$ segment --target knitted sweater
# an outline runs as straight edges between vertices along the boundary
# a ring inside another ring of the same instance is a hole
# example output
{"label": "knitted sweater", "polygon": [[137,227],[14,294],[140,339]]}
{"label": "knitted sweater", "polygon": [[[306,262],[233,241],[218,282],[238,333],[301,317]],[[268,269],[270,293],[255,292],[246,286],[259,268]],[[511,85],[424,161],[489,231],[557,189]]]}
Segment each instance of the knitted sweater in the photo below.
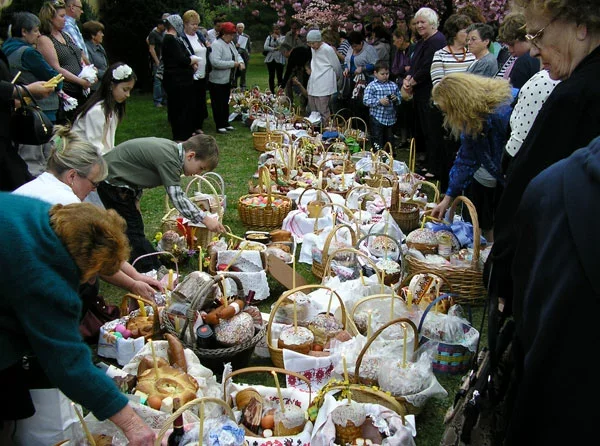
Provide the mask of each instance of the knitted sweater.
{"label": "knitted sweater", "polygon": [[77,293],[80,273],[74,261],[50,225],[48,213],[52,205],[38,200],[0,192],[0,207],[4,210],[0,215],[0,224],[4,231],[0,247],[0,258],[4,259],[4,269],[0,279],[0,369],[4,369],[18,362],[26,353],[36,355],[42,368],[51,382],[70,398],[92,411],[97,418],[104,419],[116,414],[127,404],[127,399],[107,376],[92,363],[89,347],[82,340],[78,330],[81,302]]}

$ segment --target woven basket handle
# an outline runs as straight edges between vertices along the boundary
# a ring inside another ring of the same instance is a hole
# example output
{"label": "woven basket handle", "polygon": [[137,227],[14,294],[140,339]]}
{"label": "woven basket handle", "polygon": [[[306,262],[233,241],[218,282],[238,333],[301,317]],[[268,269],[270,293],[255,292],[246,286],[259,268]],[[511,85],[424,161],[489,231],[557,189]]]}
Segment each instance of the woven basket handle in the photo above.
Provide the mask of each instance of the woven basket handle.
{"label": "woven basket handle", "polygon": [[158,308],[155,302],[138,295],[128,293],[123,296],[120,307],[121,315],[123,316],[129,314],[129,303],[130,299],[136,301],[139,307],[139,302],[146,304],[151,306],[153,310],[153,316],[152,333],[146,338],[158,339],[162,339],[161,333],[161,329],[160,318]]}
{"label": "woven basket handle", "polygon": [[414,173],[415,172],[416,164],[416,141],[414,137],[410,140],[409,150],[409,154],[408,167],[410,171]]}
{"label": "woven basket handle", "polygon": [[[387,406],[400,416],[403,425],[406,425],[405,417],[406,411],[400,403],[393,397],[381,390],[366,386],[353,383],[349,383],[348,385],[342,384],[338,384],[327,387],[327,393],[340,391],[349,390],[351,394],[360,393],[371,395],[375,398],[375,404],[380,404],[377,399],[383,400],[390,406]],[[320,408],[325,398],[321,398],[319,408]]]}
{"label": "woven basket handle", "polygon": [[293,288],[283,293],[274,305],[270,313],[269,319],[266,330],[267,342],[268,345],[272,345],[272,336],[271,327],[278,309],[281,305],[290,295],[300,291],[322,289],[329,291],[334,296],[337,298],[340,304],[342,323],[345,330],[347,326],[347,314],[345,305],[340,295],[334,290],[326,285],[316,284],[309,284],[294,288]]}
{"label": "woven basket handle", "polygon": [[418,331],[416,326],[410,319],[406,318],[397,318],[385,324],[372,334],[371,338],[368,338],[357,358],[355,366],[354,379],[356,384],[360,383],[359,382],[359,372],[363,357],[367,353],[368,349],[372,343],[385,329],[394,324],[399,323],[405,323],[409,325],[414,331],[413,347],[413,354],[417,351],[418,347]]}
{"label": "woven basket handle", "polygon": [[[192,400],[185,404],[172,414],[165,422],[163,426],[157,435],[154,445],[157,446],[161,446],[162,440],[165,434],[171,427],[174,421],[185,411],[193,406],[208,403],[214,403],[220,405],[224,410],[228,417],[235,422],[236,420],[232,410],[223,400],[217,398],[207,397],[203,397]],[[199,422],[204,424],[204,419],[200,418]]]}
{"label": "woven basket handle", "polygon": [[[351,221],[355,223],[356,227],[354,235],[357,236],[360,234],[360,224],[354,217],[353,211],[346,206],[340,203],[331,202],[331,203],[324,205],[323,209],[331,207],[333,215],[333,221],[334,227],[337,223],[338,219],[335,207],[341,208]],[[318,217],[315,221],[314,232],[316,233],[318,229],[317,223]],[[351,239],[355,241],[355,238]]]}
{"label": "woven basket handle", "polygon": [[178,263],[177,259],[173,253],[168,251],[155,251],[157,252],[153,252],[142,255],[136,258],[131,264],[131,266],[135,266],[136,262],[144,258],[163,254],[170,255],[172,258],[175,265],[177,277],[179,277],[179,274]]}
{"label": "woven basket handle", "polygon": [[378,195],[385,205],[386,201],[382,194],[375,188],[369,186],[363,185],[353,187],[346,196],[345,205],[349,207],[348,203],[350,195],[354,193],[365,192],[358,196],[360,202],[364,201],[364,196],[371,194]]}
{"label": "woven basket handle", "polygon": [[457,205],[462,202],[467,206],[472,221],[473,229],[473,245],[472,268],[477,269],[480,254],[481,242],[480,238],[481,234],[477,212],[475,207],[471,200],[464,196],[457,196],[453,201],[450,207],[449,216],[449,220],[452,221],[454,216]]}
{"label": "woven basket handle", "polygon": [[313,190],[317,191],[316,194],[316,199],[319,201],[325,196],[329,202],[329,204],[333,202],[331,197],[329,193],[327,191],[310,186],[303,190],[297,200],[297,203],[298,207],[302,207],[302,198],[305,192],[309,190]]}
{"label": "woven basket handle", "polygon": [[308,385],[309,391],[309,402],[308,406],[312,405],[312,389],[311,384],[309,379],[302,375],[296,372],[289,370],[281,368],[276,367],[260,366],[253,366],[236,370],[227,375],[223,381],[223,390],[224,400],[229,403],[229,398],[226,387],[229,380],[236,376],[243,374],[251,373],[274,372],[286,375],[293,376],[304,381]]}
{"label": "woven basket handle", "polygon": [[[377,299],[383,299],[388,298],[393,299],[397,299],[403,303],[405,302],[400,295],[394,294],[375,294],[363,298],[357,301],[352,309],[350,313],[350,317],[353,321],[358,307],[369,301]],[[390,307],[391,309],[391,304]]]}
{"label": "woven basket handle", "polygon": [[212,183],[202,175],[194,175],[193,179],[189,182],[185,190],[185,194],[189,196],[190,191],[191,187],[194,183],[198,183],[198,191],[201,192],[202,190],[201,185],[202,183],[206,184],[214,196],[217,204],[217,215],[222,217],[223,211],[219,194]]}
{"label": "woven basket handle", "polygon": [[343,228],[347,228],[350,232],[352,246],[355,246],[357,241],[356,237],[356,233],[352,227],[348,225],[344,224],[335,224],[331,231],[328,234],[325,240],[324,247],[322,253],[322,264],[324,265],[328,262],[329,256],[328,254],[331,242],[336,236],[338,231]]}
{"label": "woven basket handle", "polygon": [[420,334],[422,327],[424,323],[425,318],[430,311],[441,301],[445,299],[451,299],[453,296],[449,294],[445,293],[441,294],[435,299],[431,302],[429,304],[424,311],[419,322],[418,329],[417,329]]}
{"label": "woven basket handle", "polygon": [[430,182],[422,180],[415,182],[413,186],[411,198],[412,199],[417,191],[421,185],[425,185],[432,188],[434,192],[434,203],[439,203],[440,193],[438,187],[434,184]]}
{"label": "woven basket handle", "polygon": [[[218,189],[217,191],[221,194],[225,194],[225,183],[223,177],[219,174],[215,172],[210,171],[203,174],[202,175],[204,178],[212,182],[216,190],[218,185]],[[214,185],[216,184],[217,186]]]}

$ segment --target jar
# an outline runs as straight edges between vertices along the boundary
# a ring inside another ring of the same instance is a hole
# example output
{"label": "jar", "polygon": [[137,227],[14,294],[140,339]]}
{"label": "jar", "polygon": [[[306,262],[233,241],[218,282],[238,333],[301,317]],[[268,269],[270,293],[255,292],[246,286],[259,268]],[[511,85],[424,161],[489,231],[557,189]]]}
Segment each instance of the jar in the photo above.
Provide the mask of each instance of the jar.
{"label": "jar", "polygon": [[440,234],[438,237],[438,254],[443,257],[448,258],[450,257],[452,250],[452,237],[448,234]]}

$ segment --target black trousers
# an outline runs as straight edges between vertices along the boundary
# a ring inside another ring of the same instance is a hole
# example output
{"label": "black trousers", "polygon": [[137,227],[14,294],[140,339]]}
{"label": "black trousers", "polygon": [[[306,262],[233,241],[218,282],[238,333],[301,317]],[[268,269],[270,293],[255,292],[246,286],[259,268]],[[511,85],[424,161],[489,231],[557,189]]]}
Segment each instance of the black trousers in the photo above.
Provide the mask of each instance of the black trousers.
{"label": "black trousers", "polygon": [[231,88],[231,84],[229,82],[225,84],[219,84],[208,82],[211,100],[211,106],[215,123],[217,129],[224,128],[230,125],[229,122],[229,100]]}
{"label": "black trousers", "polygon": [[[445,152],[444,134],[443,127],[443,116],[440,110],[431,103],[430,96],[415,98],[415,108],[418,124],[422,135],[423,135],[426,157],[427,168],[438,178],[448,175],[447,169],[447,156]],[[419,145],[417,140],[417,146]]]}
{"label": "black trousers", "polygon": [[[266,63],[268,71],[268,79],[270,91],[274,93],[276,92],[275,87],[281,85],[283,75],[284,65],[274,61]],[[275,76],[277,79],[277,84],[275,84]]]}
{"label": "black trousers", "polygon": [[208,80],[205,78],[203,79],[194,80],[193,87],[194,101],[194,108],[191,113],[192,117],[193,127],[194,130],[202,130],[204,121],[208,117],[207,100],[207,86]]}
{"label": "black trousers", "polygon": [[172,138],[176,141],[184,141],[190,138],[196,128],[193,124],[193,110],[195,106],[195,100],[190,98],[193,89],[193,85],[184,85],[178,84],[174,81],[169,79],[163,79],[163,87],[168,96],[167,109],[168,120],[172,130]]}
{"label": "black trousers", "polygon": [[[141,195],[130,189],[121,187],[117,187],[110,185],[103,181],[98,187],[97,191],[106,209],[114,209],[120,216],[124,218],[127,224],[126,234],[129,240],[131,250],[130,263],[142,255],[157,252],[150,241],[145,237],[144,224],[142,216],[137,207],[137,203]],[[134,267],[141,272],[146,272],[154,269],[158,269],[161,265],[158,256],[150,256],[142,259],[135,263]]]}

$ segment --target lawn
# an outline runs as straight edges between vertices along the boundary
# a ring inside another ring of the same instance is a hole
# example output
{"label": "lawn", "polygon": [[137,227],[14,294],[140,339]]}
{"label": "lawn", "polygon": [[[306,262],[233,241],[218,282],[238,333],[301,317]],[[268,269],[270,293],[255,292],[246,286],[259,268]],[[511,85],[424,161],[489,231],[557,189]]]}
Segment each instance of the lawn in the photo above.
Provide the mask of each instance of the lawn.
{"label": "lawn", "polygon": [[[216,135],[213,120],[209,119],[205,124],[204,129],[206,133],[216,136],[220,149],[220,163],[216,170],[224,179],[227,198],[227,207],[223,223],[230,227],[233,233],[243,236],[245,229],[239,219],[236,206],[238,198],[247,193],[249,181],[256,170],[259,153],[253,148],[251,131],[239,121],[234,122],[235,131],[225,135]],[[150,136],[170,138],[171,134],[167,121],[166,108],[160,109],[153,107],[151,94],[135,92],[127,102],[127,115],[117,131],[117,143],[133,138]],[[460,377],[441,375],[437,378],[448,393],[448,397],[443,400],[431,400],[417,419],[418,434],[415,440],[418,446],[429,446],[438,445],[443,431],[443,418],[446,410],[452,402],[456,391],[460,383]],[[147,238],[153,239],[160,226],[161,219],[165,213],[165,192],[163,188],[155,188],[144,193],[141,203],[141,207],[145,222]],[[247,86],[259,85],[262,91],[267,85],[267,71],[260,55],[254,55],[250,62],[247,77]],[[260,305],[262,311],[266,311],[285,289],[275,281],[270,280],[271,296]],[[121,301],[124,291],[102,282],[101,292],[110,301],[114,303]],[[310,271],[310,267],[301,263],[297,270],[311,283],[318,282]],[[482,312],[482,307],[473,308],[473,323],[479,329]],[[251,365],[271,365],[269,360],[253,357]],[[182,268],[183,272],[188,272],[189,268]]]}

